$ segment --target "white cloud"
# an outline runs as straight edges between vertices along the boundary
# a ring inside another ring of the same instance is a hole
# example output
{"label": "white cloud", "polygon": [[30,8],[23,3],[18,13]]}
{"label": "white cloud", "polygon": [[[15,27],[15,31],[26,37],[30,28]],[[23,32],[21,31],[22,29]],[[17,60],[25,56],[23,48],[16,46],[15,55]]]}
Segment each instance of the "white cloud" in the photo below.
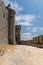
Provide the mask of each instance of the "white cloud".
{"label": "white cloud", "polygon": [[17,13],[23,10],[23,7],[21,6],[16,2],[14,2],[14,8]]}
{"label": "white cloud", "polygon": [[43,31],[43,27],[33,27],[33,30],[42,31]]}
{"label": "white cloud", "polygon": [[34,32],[37,32],[39,30],[34,29],[30,31]]}
{"label": "white cloud", "polygon": [[42,30],[43,32],[43,27],[39,27],[41,28],[38,28],[38,30]]}
{"label": "white cloud", "polygon": [[33,32],[43,31],[43,27],[28,27],[27,30],[29,30]]}
{"label": "white cloud", "polygon": [[22,15],[16,16],[15,20],[16,18],[16,24],[19,25],[28,26],[32,26],[34,24],[32,23],[36,17],[35,15],[30,15],[24,14],[26,15]]}
{"label": "white cloud", "polygon": [[28,36],[26,35],[30,36],[32,34],[27,32],[25,33],[24,33],[21,35]]}
{"label": "white cloud", "polygon": [[32,26],[34,24],[30,24],[29,22],[17,22],[16,25],[28,26]]}
{"label": "white cloud", "polygon": [[11,0],[3,0],[6,6],[10,3],[10,8],[14,9],[16,12],[17,13],[23,10],[23,7],[16,2],[17,1],[12,2]]}
{"label": "white cloud", "polygon": [[32,39],[32,37],[31,33],[25,32],[27,33],[21,33],[21,40],[28,40]]}
{"label": "white cloud", "polygon": [[37,30],[38,32],[37,27],[33,27],[31,31],[33,32],[37,32]]}

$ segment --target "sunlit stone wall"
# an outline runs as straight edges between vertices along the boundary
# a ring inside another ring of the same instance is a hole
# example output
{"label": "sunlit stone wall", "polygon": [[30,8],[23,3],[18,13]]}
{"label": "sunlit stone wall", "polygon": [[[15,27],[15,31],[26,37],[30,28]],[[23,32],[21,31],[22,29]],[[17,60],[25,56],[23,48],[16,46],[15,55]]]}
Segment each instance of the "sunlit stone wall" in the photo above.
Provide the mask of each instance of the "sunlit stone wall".
{"label": "sunlit stone wall", "polygon": [[8,12],[6,8],[5,7],[4,2],[3,4],[2,0],[0,0],[0,45],[7,44],[8,44]]}

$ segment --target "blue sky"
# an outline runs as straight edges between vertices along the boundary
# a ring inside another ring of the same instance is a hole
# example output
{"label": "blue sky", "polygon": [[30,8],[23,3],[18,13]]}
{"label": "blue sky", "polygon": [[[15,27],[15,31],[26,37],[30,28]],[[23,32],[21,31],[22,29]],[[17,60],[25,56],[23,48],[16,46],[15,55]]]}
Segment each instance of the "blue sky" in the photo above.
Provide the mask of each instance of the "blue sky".
{"label": "blue sky", "polygon": [[11,8],[15,10],[16,12],[16,18],[15,16],[16,23],[17,25],[21,25],[21,40],[29,40],[38,35],[43,35],[43,0],[3,0],[6,6],[10,3],[11,3]]}

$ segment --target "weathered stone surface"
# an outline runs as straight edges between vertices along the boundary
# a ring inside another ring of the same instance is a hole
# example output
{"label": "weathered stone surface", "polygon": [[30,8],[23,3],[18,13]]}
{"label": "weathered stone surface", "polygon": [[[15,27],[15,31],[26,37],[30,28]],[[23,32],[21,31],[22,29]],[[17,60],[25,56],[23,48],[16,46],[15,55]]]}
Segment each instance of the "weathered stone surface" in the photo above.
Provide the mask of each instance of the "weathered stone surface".
{"label": "weathered stone surface", "polygon": [[41,49],[34,47],[28,46],[24,46],[20,45],[22,46],[19,45],[15,46],[17,45],[13,46],[0,46],[0,65],[43,65],[43,49]]}
{"label": "weathered stone surface", "polygon": [[3,0],[0,0],[0,45],[13,44],[17,43],[15,41],[15,11],[13,9],[6,7],[5,6],[3,2],[1,1]]}
{"label": "weathered stone surface", "polygon": [[6,8],[5,7],[4,2],[3,4],[2,0],[0,0],[0,45],[7,44],[8,42],[8,12]]}

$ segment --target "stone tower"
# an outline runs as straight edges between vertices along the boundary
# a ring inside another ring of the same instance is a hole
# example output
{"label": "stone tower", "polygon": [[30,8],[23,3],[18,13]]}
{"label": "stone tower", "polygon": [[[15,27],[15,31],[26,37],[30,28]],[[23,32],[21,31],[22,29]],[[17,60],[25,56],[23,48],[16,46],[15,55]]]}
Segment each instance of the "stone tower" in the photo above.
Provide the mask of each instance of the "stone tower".
{"label": "stone tower", "polygon": [[1,1],[3,0],[0,0],[0,45],[2,45],[6,44],[4,45],[9,44],[15,44],[15,22],[14,24],[15,20],[15,11],[14,10],[10,8],[6,8],[3,2]]}
{"label": "stone tower", "polygon": [[16,25],[15,28],[15,32],[16,44],[20,44],[21,39],[20,41],[21,36],[20,33],[21,29],[21,25]]}
{"label": "stone tower", "polygon": [[8,9],[9,13],[8,14],[8,38],[9,44],[15,44],[15,11],[13,9],[9,8]]}

